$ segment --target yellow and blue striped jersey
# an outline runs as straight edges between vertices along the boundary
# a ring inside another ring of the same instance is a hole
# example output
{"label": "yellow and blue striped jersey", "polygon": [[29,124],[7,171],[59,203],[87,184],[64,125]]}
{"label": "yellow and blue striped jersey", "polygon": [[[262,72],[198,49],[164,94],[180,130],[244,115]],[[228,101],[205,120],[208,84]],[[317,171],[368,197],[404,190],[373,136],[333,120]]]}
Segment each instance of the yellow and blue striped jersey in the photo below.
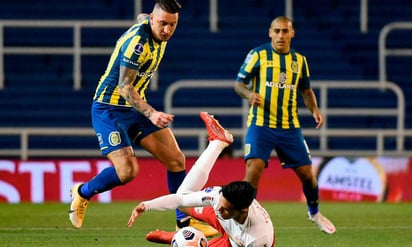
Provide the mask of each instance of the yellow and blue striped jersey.
{"label": "yellow and blue striped jersey", "polygon": [[125,66],[138,71],[137,76],[133,84],[135,88],[143,100],[146,100],[145,92],[148,87],[153,76],[159,65],[164,54],[167,43],[166,41],[160,42],[154,40],[151,31],[149,20],[148,19],[132,26],[118,39],[115,47],[112,53],[107,67],[105,72],[101,78],[96,89],[93,99],[98,102],[114,105],[125,106],[130,106],[130,104],[120,95],[118,86],[119,80],[120,66]]}
{"label": "yellow and blue striped jersey", "polygon": [[300,123],[298,117],[298,113],[297,96],[299,89],[306,89],[310,88],[310,74],[308,65],[305,56],[291,49],[289,53],[285,54],[277,53],[272,47],[271,42],[250,50],[237,76],[237,81],[247,84],[252,83],[251,88],[253,92],[257,92],[262,96],[263,102],[260,106],[251,106],[249,112],[247,125],[266,126],[273,128],[287,129],[300,128]]}

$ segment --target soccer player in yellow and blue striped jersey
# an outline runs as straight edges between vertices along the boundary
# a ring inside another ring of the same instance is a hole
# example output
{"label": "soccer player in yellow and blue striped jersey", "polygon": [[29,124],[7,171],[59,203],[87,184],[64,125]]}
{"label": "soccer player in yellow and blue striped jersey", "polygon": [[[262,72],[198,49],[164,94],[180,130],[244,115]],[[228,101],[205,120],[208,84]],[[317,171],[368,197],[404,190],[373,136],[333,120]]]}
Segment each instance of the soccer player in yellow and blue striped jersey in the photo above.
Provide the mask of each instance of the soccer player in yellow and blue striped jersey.
{"label": "soccer player in yellow and blue striped jersey", "polygon": [[[138,173],[139,167],[133,148],[135,144],[140,146],[149,152],[165,166],[167,170],[168,188],[170,193],[175,193],[186,175],[185,157],[180,149],[172,132],[167,126],[172,121],[174,116],[154,109],[147,101],[145,92],[164,55],[168,40],[172,37],[176,29],[181,5],[175,0],[156,0],[152,13],[138,15],[138,22],[127,30],[117,41],[105,72],[98,83],[93,99],[92,110],[92,124],[97,136],[102,154],[112,162],[113,166],[103,170],[96,176],[84,184],[77,184],[71,189],[72,201],[69,212],[69,217],[74,227],[81,228],[89,200],[95,195],[132,181]],[[177,225],[181,227],[189,225],[190,221],[188,216],[177,209],[176,214]]]}
{"label": "soccer player in yellow and blue striped jersey", "polygon": [[257,188],[262,174],[268,163],[272,150],[276,151],[283,168],[291,168],[296,174],[302,183],[308,206],[308,219],[316,223],[321,230],[330,234],[335,233],[335,227],[327,218],[320,214],[318,206],[319,197],[317,179],[312,173],[311,165],[312,163],[309,149],[303,137],[298,117],[298,105],[297,101],[298,93],[302,95],[306,107],[311,111],[318,128],[322,127],[324,119],[317,105],[316,97],[310,85],[310,74],[308,64],[305,56],[291,48],[291,41],[295,34],[292,22],[289,18],[283,16],[274,18],[269,29],[269,35],[271,42],[262,45],[251,50],[248,54],[238,73],[235,85],[235,91],[250,102],[250,108],[247,123],[247,132],[245,138],[244,157],[246,164],[246,179]]}

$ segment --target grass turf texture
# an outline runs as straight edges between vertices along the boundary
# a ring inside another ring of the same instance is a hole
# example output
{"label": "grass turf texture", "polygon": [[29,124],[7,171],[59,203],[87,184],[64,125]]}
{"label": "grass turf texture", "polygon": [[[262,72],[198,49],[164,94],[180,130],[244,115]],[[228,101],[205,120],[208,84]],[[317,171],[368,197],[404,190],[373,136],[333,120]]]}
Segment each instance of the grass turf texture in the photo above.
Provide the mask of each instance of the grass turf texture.
{"label": "grass turf texture", "polygon": [[[0,246],[137,246],[141,247],[150,246],[168,246],[147,242],[144,237],[147,232],[157,228],[168,230],[174,230],[174,211],[158,212],[148,212],[137,220],[132,228],[127,228],[127,222],[135,203],[122,203],[100,204],[92,202],[89,206],[83,226],[80,230],[72,228],[66,213],[69,205],[56,203],[36,204],[0,204]],[[275,226],[277,237],[276,247],[307,247],[332,246],[336,247],[351,246],[374,247],[387,246],[408,247],[412,246],[412,203],[407,203],[394,204],[378,203],[321,203],[321,211],[334,222],[337,228],[336,234],[332,235],[324,234],[312,223],[306,220],[306,206],[302,203],[266,203],[262,203],[270,214]]]}

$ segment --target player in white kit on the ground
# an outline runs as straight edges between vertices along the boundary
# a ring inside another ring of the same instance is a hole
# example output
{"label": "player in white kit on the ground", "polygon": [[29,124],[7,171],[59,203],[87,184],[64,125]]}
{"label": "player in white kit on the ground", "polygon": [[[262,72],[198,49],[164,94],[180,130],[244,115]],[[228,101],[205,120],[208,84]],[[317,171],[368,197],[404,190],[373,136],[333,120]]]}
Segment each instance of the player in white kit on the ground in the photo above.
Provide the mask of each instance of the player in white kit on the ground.
{"label": "player in white kit on the ground", "polygon": [[[138,204],[133,210],[127,226],[131,227],[137,218],[147,211],[156,210],[172,210],[178,208],[192,217],[205,222],[217,229],[221,235],[209,241],[209,247],[267,247],[274,246],[275,242],[275,234],[273,225],[269,215],[265,209],[255,200],[256,192],[253,186],[249,183],[245,181],[235,181],[226,185],[209,187],[201,190],[206,183],[210,172],[215,162],[224,148],[233,143],[233,136],[219,124],[217,120],[212,116],[205,112],[199,113],[206,125],[210,141],[208,145],[189,172],[180,186],[176,194],[171,194],[159,197],[149,201],[144,201]],[[169,232],[157,230],[149,233],[146,237],[147,240],[160,243],[170,244],[175,232]]]}

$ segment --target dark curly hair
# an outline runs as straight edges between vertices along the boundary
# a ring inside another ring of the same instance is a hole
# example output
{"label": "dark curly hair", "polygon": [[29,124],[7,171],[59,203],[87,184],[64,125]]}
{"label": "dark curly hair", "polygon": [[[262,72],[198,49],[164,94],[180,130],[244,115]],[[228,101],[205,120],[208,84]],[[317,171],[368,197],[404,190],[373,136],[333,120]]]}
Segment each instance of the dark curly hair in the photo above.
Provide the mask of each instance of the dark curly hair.
{"label": "dark curly hair", "polygon": [[256,195],[256,190],[249,182],[243,181],[235,181],[223,186],[222,187],[222,193],[225,198],[232,204],[233,204],[233,208],[237,210],[241,210],[249,207],[253,200],[255,199]]}
{"label": "dark curly hair", "polygon": [[173,13],[178,13],[182,7],[178,1],[176,0],[156,0],[156,4],[159,5],[161,9],[169,13],[175,14]]}

